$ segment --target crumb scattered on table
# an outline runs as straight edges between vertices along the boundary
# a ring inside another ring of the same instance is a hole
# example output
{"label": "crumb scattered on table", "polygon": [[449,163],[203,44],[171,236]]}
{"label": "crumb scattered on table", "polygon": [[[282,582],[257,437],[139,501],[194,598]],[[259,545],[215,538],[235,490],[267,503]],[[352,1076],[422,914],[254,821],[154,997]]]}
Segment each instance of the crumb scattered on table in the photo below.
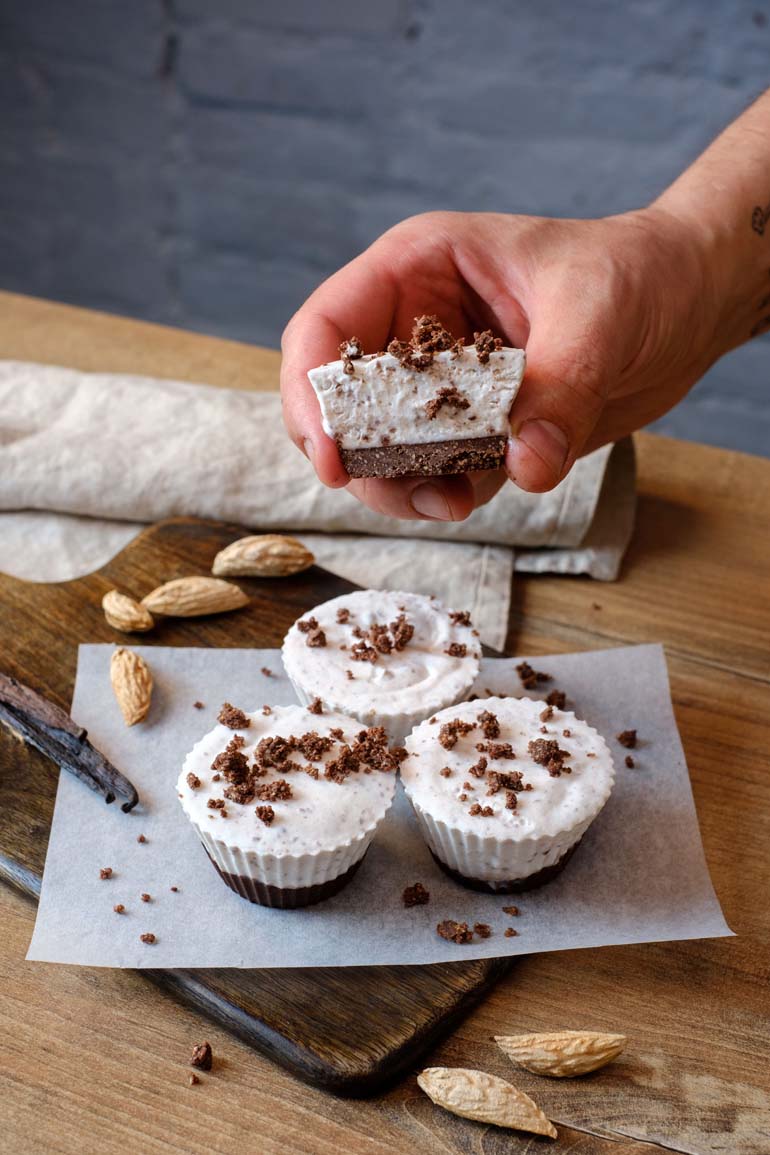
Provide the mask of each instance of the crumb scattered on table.
{"label": "crumb scattered on table", "polygon": [[210,1070],[212,1066],[212,1049],[208,1040],[194,1046],[190,1061],[190,1065],[202,1070]]}
{"label": "crumb scattered on table", "polygon": [[100,869],[99,875],[100,879],[104,880],[112,878],[113,873],[113,869],[110,867],[105,867]]}
{"label": "crumb scattered on table", "polygon": [[402,896],[404,907],[410,907],[427,904],[430,898],[430,893],[419,881],[405,888]]}

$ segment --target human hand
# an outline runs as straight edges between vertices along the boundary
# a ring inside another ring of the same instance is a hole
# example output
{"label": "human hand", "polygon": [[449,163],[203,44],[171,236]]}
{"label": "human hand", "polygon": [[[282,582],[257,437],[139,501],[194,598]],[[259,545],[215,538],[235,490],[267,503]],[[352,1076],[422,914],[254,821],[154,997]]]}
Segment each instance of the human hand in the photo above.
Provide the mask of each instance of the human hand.
{"label": "human hand", "polygon": [[[291,438],[311,458],[321,482],[334,487],[345,486],[374,511],[401,518],[460,520],[493,496],[508,477],[522,489],[539,493],[554,488],[581,455],[653,421],[678,402],[723,350],[717,347],[716,301],[710,300],[706,245],[674,215],[656,207],[598,220],[563,220],[495,214],[431,213],[406,220],[385,233],[366,251],[321,285],[291,320],[284,333],[281,381],[285,421]],[[491,329],[509,345],[527,348],[527,372],[511,413],[511,433],[503,470],[444,478],[348,479],[334,442],[323,432],[319,405],[306,375],[309,369],[338,357],[338,345],[355,334],[367,352],[385,348],[392,337],[408,338],[415,316],[435,313],[448,330],[471,341],[474,330]]]}

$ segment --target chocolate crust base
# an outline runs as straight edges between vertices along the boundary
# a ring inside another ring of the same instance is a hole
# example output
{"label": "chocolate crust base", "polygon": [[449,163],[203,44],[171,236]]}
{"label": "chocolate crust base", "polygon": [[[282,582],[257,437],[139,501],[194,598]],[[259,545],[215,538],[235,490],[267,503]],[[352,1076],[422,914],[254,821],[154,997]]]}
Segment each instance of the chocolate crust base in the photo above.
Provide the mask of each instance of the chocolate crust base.
{"label": "chocolate crust base", "polygon": [[581,839],[570,848],[556,863],[541,869],[526,877],[512,880],[492,881],[470,878],[461,874],[448,866],[431,850],[432,857],[445,873],[468,888],[478,891],[497,894],[516,893],[536,888],[551,880],[562,871],[580,843]]}
{"label": "chocolate crust base", "polygon": [[261,883],[247,876],[237,875],[223,871],[209,855],[209,859],[219,875],[228,886],[243,898],[253,903],[275,908],[294,909],[315,904],[338,893],[355,874],[364,858],[365,854],[344,873],[323,883],[301,888],[281,888],[271,884]]}
{"label": "chocolate crust base", "polygon": [[430,443],[383,445],[360,449],[339,449],[342,462],[350,477],[385,477],[450,475],[478,470],[496,469],[502,465],[506,444],[506,436],[446,440]]}

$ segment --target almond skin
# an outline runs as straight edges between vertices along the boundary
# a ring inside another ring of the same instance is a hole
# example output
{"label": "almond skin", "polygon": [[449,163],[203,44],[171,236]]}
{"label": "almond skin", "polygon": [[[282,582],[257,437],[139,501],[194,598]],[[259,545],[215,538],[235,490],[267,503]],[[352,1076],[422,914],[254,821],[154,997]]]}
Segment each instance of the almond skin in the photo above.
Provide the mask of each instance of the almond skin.
{"label": "almond skin", "polygon": [[625,1047],[627,1040],[624,1035],[597,1032],[562,1030],[564,1031],[495,1037],[495,1041],[509,1059],[535,1074],[561,1078],[578,1076],[599,1069],[617,1057]]}
{"label": "almond skin", "polygon": [[102,607],[108,624],[121,632],[145,632],[153,628],[155,623],[151,614],[147,608],[129,596],[113,589],[104,595],[102,602]]}
{"label": "almond skin", "polygon": [[126,725],[132,726],[142,721],[146,716],[150,708],[153,685],[152,675],[144,659],[133,651],[121,646],[115,650],[111,658],[110,673],[112,687]]}
{"label": "almond skin", "polygon": [[237,585],[214,577],[190,576],[170,581],[158,587],[142,599],[142,605],[153,614],[176,617],[192,617],[231,611],[247,605],[249,598]]}
{"label": "almond skin", "polygon": [[418,1085],[436,1104],[462,1117],[557,1139],[557,1130],[531,1098],[507,1082],[495,1076],[473,1069],[439,1067],[426,1069],[417,1076]]}
{"label": "almond skin", "polygon": [[283,577],[292,575],[306,569],[314,563],[314,556],[302,543],[291,537],[269,534],[244,537],[235,541],[217,554],[212,567],[212,573],[219,576]]}

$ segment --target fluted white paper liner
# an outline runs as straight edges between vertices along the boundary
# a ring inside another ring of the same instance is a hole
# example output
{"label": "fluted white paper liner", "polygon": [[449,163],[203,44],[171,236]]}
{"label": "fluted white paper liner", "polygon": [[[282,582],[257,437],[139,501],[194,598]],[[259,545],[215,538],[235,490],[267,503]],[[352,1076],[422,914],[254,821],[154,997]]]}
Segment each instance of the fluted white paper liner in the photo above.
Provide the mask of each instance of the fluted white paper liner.
{"label": "fluted white paper liner", "polygon": [[[221,882],[178,802],[174,786],[185,754],[211,726],[224,699],[244,708],[295,700],[277,651],[133,647],[143,653],[156,678],[152,707],[146,723],[126,729],[111,693],[109,678],[110,645],[85,645],[80,648],[73,717],[88,730],[92,741],[133,780],[143,801],[131,815],[109,805],[66,772],[61,775],[36,925],[28,955],[29,959],[115,967],[275,967],[429,963],[624,943],[729,935],[704,859],[685,759],[674,719],[662,647],[649,645],[528,660],[554,676],[538,697],[554,686],[565,690],[571,705],[607,738],[617,762],[617,782],[610,800],[561,874],[540,889],[512,896],[521,913],[514,919],[501,912],[512,898],[469,891],[435,866],[401,790],[353,880],[337,896],[304,910],[274,910],[247,903]],[[476,692],[522,694],[513,659],[484,660]],[[435,924],[445,919],[489,923],[492,936],[459,946],[438,937]],[[402,889],[418,880],[431,892],[430,904],[404,909]],[[613,737],[627,727],[639,730],[633,770],[623,764],[626,752]],[[146,931],[157,936],[152,947],[139,941]],[[504,938],[507,925],[515,925],[519,936]],[[105,865],[114,871],[107,881],[98,876]],[[276,673],[269,679],[259,672],[264,665]],[[117,902],[126,906],[122,916],[112,911]]]}

